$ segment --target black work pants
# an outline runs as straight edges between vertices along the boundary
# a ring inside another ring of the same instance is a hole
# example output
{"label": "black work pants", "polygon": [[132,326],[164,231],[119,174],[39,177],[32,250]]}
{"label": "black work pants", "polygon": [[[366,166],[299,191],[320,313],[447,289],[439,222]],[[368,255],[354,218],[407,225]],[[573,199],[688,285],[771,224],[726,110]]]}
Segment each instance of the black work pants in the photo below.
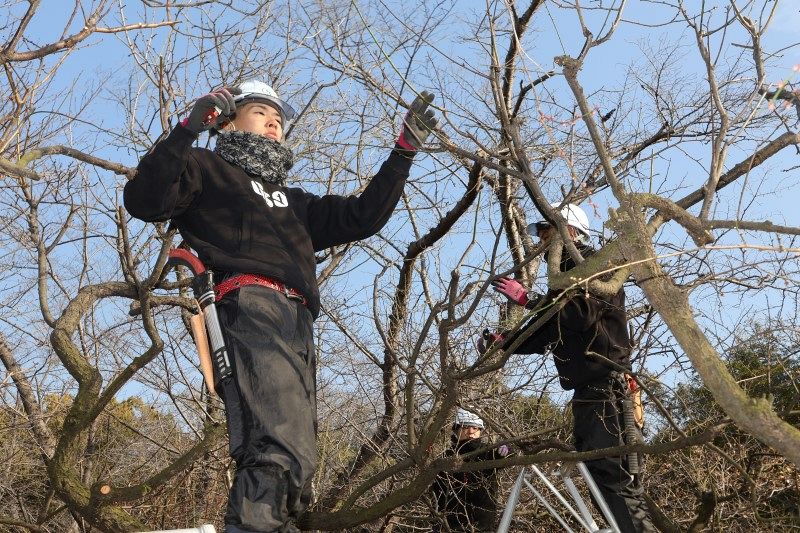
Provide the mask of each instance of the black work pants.
{"label": "black work pants", "polygon": [[313,341],[313,319],[307,308],[300,303],[273,289],[251,284],[227,295],[218,305],[221,326],[233,369],[235,386],[228,387],[225,400],[231,456],[236,462],[235,478],[230,493],[224,523],[233,531],[273,532],[296,531],[290,521],[305,510],[310,501],[312,478],[318,462],[316,439],[316,408],[315,357]]}
{"label": "black work pants", "polygon": [[[624,422],[621,400],[623,392],[620,384],[610,377],[576,389],[574,394],[572,408],[574,419],[574,438],[577,451],[581,452],[624,445]],[[637,479],[627,471],[627,457],[609,457],[585,462],[587,467],[610,509],[622,533],[657,532],[651,522],[646,504],[642,496],[643,490]]]}

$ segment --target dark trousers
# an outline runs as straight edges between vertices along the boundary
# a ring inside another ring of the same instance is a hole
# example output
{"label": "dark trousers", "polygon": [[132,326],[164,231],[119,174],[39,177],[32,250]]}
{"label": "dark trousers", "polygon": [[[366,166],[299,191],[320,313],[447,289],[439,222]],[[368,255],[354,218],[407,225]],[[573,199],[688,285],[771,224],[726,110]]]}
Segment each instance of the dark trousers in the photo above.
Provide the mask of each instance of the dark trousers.
{"label": "dark trousers", "polygon": [[310,502],[312,478],[318,462],[316,442],[316,408],[315,357],[311,314],[301,303],[287,298],[283,293],[262,286],[247,286],[226,296],[218,305],[220,320],[234,373],[235,386],[228,387],[225,400],[231,456],[236,462],[235,478],[230,492],[225,521],[231,531],[273,532],[278,531],[296,531],[290,520],[303,512]]}
{"label": "dark trousers", "polygon": [[[623,392],[619,383],[611,377],[577,389],[573,397],[574,435],[576,450],[581,452],[623,445],[624,422],[621,401]],[[584,462],[606,501],[622,533],[657,532],[651,522],[646,504],[642,497],[643,490],[637,479],[627,471],[627,457],[610,457]]]}

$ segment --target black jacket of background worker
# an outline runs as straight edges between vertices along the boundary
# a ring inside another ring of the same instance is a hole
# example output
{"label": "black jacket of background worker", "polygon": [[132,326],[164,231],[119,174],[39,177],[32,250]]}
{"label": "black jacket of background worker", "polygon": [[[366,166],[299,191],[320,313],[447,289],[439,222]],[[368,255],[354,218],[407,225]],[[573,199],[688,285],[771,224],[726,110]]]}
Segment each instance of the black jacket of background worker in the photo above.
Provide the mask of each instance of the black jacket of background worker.
{"label": "black jacket of background worker", "polygon": [[[549,347],[553,354],[561,385],[566,390],[575,389],[608,376],[614,369],[589,353],[596,353],[629,370],[631,346],[626,318],[624,289],[610,297],[602,297],[585,291],[577,290],[569,295],[566,303],[560,311],[527,338],[513,351],[520,354],[545,353]],[[551,290],[545,297],[544,308],[548,308],[550,303],[565,296],[562,291]],[[518,334],[506,342],[507,347],[537,321],[536,315]],[[593,249],[579,243],[577,247],[585,258],[593,255]],[[562,270],[567,270],[574,265],[571,259],[566,258],[567,252],[563,251]]]}
{"label": "black jacket of background worker", "polygon": [[[478,470],[439,473],[432,487],[432,491],[439,513],[443,514],[450,530],[454,532],[493,531],[496,527],[498,508],[497,500],[498,484],[496,468]],[[475,439],[464,441],[453,439],[452,446],[445,451],[445,457],[469,454],[487,445],[485,439]],[[491,449],[464,459],[465,463],[502,459],[505,455],[496,449]],[[446,531],[438,528],[441,524],[434,525],[434,531]]]}

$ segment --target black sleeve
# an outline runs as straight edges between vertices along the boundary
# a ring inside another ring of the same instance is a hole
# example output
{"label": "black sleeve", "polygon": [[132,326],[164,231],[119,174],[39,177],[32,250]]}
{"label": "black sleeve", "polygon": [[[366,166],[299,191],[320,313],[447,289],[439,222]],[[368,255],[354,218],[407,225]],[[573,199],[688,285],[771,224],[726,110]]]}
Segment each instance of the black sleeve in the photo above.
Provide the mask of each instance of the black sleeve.
{"label": "black sleeve", "polygon": [[153,147],[141,160],[137,168],[136,176],[125,185],[123,197],[125,207],[131,215],[145,221],[164,221],[182,214],[202,191],[202,172],[198,163],[190,151],[197,135],[182,126],[177,126],[167,137]]}
{"label": "black sleeve", "polygon": [[386,223],[394,210],[401,195],[412,161],[393,150],[389,157],[361,194],[357,196],[326,195],[321,197],[306,193],[308,225],[315,252],[332,246],[364,239],[377,233]]}
{"label": "black sleeve", "polygon": [[[558,341],[565,335],[584,332],[592,327],[602,313],[604,306],[604,302],[584,293],[576,293],[570,297],[564,307],[532,333],[515,349],[515,353],[522,354],[544,354],[550,346]],[[541,314],[537,314],[515,335],[505,340],[504,347],[508,348],[514,341],[535,324]],[[546,297],[550,302],[554,302],[561,293],[551,292]]]}
{"label": "black sleeve", "polygon": [[[497,448],[493,448],[478,455],[475,459],[477,461],[491,461],[503,459],[505,456],[501,455]],[[482,470],[488,472],[496,470],[495,468],[491,468]]]}

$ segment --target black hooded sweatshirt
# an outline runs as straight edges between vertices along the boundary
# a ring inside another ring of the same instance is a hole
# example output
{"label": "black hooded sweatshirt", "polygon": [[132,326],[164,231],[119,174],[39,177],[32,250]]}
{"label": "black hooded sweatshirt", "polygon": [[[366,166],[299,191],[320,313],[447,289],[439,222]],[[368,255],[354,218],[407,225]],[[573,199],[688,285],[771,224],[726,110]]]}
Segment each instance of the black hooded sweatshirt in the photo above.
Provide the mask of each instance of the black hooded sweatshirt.
{"label": "black hooded sweatshirt", "polygon": [[[545,309],[549,308],[549,303],[567,297],[565,305],[537,330],[532,333],[514,352],[519,354],[544,353],[550,350],[553,354],[561,385],[565,390],[576,389],[606,377],[615,369],[592,354],[598,354],[625,368],[630,369],[631,344],[628,332],[623,288],[609,299],[578,289],[564,295],[562,291],[550,290],[545,297]],[[514,336],[505,341],[506,348],[536,322],[539,316],[535,316]],[[575,265],[564,250],[562,258],[561,271],[567,271]],[[578,245],[579,250],[585,259],[593,254],[595,250],[583,245]]]}
{"label": "black hooded sweatshirt", "polygon": [[179,125],[140,160],[135,178],[127,183],[124,190],[124,204],[130,214],[146,222],[172,220],[184,239],[208,268],[217,272],[262,274],[296,289],[307,298],[309,309],[314,317],[318,317],[320,304],[316,275],[315,252],[337,245],[364,239],[380,231],[391,215],[400,197],[411,166],[411,159],[393,150],[378,172],[359,196],[313,195],[300,189],[276,185],[247,174],[243,169],[224,160],[212,151],[192,146],[198,135]]}

